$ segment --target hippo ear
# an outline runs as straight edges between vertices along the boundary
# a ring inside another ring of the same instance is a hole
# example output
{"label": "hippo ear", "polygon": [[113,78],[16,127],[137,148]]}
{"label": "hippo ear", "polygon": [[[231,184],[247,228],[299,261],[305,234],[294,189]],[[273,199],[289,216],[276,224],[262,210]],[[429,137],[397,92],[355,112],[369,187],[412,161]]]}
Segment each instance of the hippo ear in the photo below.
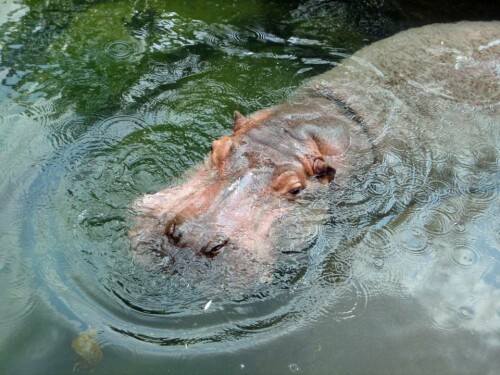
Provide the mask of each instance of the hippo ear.
{"label": "hippo ear", "polygon": [[335,168],[334,168],[326,162],[321,158],[316,158],[313,163],[313,171],[314,175],[321,183],[326,184],[330,182],[334,179],[336,172]]}
{"label": "hippo ear", "polygon": [[228,136],[224,136],[219,139],[212,142],[212,147],[211,160],[214,166],[216,166],[219,170],[223,169],[224,162],[228,159],[229,155],[234,147],[234,144],[232,138]]}
{"label": "hippo ear", "polygon": [[247,119],[238,111],[234,111],[233,116],[234,121],[233,124],[233,131],[236,132],[244,127],[244,126],[247,121]]}

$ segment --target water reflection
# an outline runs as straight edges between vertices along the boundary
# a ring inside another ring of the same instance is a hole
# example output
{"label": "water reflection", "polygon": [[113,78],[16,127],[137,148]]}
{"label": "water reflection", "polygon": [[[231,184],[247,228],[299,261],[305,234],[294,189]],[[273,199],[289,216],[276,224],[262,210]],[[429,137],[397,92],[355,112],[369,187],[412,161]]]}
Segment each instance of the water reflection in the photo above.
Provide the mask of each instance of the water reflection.
{"label": "water reflection", "polygon": [[[311,241],[309,249],[282,249],[270,282],[249,286],[243,281],[221,282],[224,264],[191,256],[175,275],[136,266],[129,251],[127,232],[133,224],[132,202],[142,194],[154,192],[175,180],[204,157],[212,140],[227,132],[233,109],[249,112],[285,101],[304,78],[312,77],[335,65],[368,40],[391,33],[401,25],[384,14],[354,12],[351,5],[338,2],[313,1],[269,7],[267,3],[227,2],[214,9],[205,2],[164,4],[160,2],[78,4],[29,1],[26,5],[9,2],[1,5],[0,116],[1,221],[0,283],[4,286],[0,311],[1,355],[0,373],[70,372],[74,365],[70,344],[79,333],[95,329],[104,354],[104,363],[115,356],[111,366],[118,372],[122,358],[131,357],[154,361],[167,353],[176,355],[212,353],[218,371],[223,353],[237,356],[235,369],[258,370],[248,353],[263,353],[271,346],[277,354],[293,353],[279,365],[259,358],[277,372],[311,371],[343,362],[347,373],[360,368],[368,361],[348,356],[359,351],[360,344],[376,336],[377,344],[365,349],[368,354],[385,345],[381,361],[398,352],[404,359],[413,355],[412,346],[393,348],[393,342],[419,342],[430,349],[419,352],[429,354],[440,343],[472,351],[472,365],[482,363],[486,372],[496,368],[500,311],[499,250],[500,246],[498,98],[465,97],[466,92],[425,80],[424,71],[416,80],[402,72],[398,79],[415,91],[411,103],[404,104],[400,95],[377,95],[365,118],[368,124],[382,119],[391,125],[406,121],[419,126],[426,123],[421,96],[430,95],[438,99],[427,106],[433,114],[446,111],[441,124],[476,123],[476,134],[437,132],[430,138],[391,132],[388,125],[372,141],[385,145],[379,166],[366,174],[356,175],[347,191],[331,191],[327,224],[307,233]],[[458,69],[475,70],[471,54],[455,56]],[[354,70],[381,72],[370,60],[358,59]],[[368,80],[346,87],[362,94],[375,85]],[[463,149],[456,152],[445,147],[452,137],[463,138]],[[426,370],[451,368],[436,360]],[[192,367],[202,366],[209,357],[195,357]],[[493,51],[498,45],[485,43],[480,51]],[[370,19],[381,20],[367,34]],[[453,357],[448,361],[463,365],[463,360]],[[307,361],[318,357],[316,368]]]}

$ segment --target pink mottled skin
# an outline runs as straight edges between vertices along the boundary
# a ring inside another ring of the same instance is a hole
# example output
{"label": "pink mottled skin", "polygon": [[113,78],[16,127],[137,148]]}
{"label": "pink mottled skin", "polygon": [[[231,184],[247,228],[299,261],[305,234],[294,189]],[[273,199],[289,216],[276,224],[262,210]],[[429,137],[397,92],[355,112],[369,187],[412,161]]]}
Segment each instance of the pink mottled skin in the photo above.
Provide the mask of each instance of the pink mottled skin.
{"label": "pink mottled skin", "polygon": [[[135,208],[139,215],[138,225],[130,233],[133,247],[139,255],[151,250],[151,239],[163,238],[158,254],[162,256],[169,254],[169,248],[182,249],[210,258],[226,252],[236,253],[259,263],[274,264],[276,241],[286,243],[287,227],[298,228],[312,224],[318,225],[324,221],[327,209],[326,205],[310,214],[304,211],[304,206],[315,201],[315,195],[324,196],[324,191],[333,180],[342,181],[343,172],[337,175],[337,169],[344,170],[344,164],[349,164],[347,152],[350,148],[370,150],[367,140],[351,142],[351,137],[356,133],[363,133],[354,122],[343,115],[336,105],[325,99],[315,98],[311,100],[305,98],[299,107],[287,104],[258,112],[247,118],[235,111],[233,133],[214,141],[211,154],[203,164],[193,171],[185,183],[143,197],[135,203]],[[270,235],[277,232],[275,226],[282,226],[280,238]],[[332,123],[337,124],[335,128],[328,127]]]}

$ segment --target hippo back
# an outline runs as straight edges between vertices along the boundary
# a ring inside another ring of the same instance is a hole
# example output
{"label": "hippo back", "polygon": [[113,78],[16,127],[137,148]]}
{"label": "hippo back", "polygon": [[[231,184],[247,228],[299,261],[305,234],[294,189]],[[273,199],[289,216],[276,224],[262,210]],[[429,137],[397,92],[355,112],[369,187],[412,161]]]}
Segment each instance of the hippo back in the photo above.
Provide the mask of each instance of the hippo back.
{"label": "hippo back", "polygon": [[422,306],[431,324],[437,328],[451,330],[464,326],[471,332],[493,333],[499,325],[500,291],[498,276],[500,269],[500,106],[500,22],[462,22],[455,24],[437,24],[403,32],[364,48],[335,68],[313,79],[299,91],[299,95],[325,97],[338,104],[363,127],[372,140],[379,158],[368,173],[352,175],[353,189],[340,196],[343,201],[336,206],[336,225],[329,229],[333,236],[344,228],[337,223],[349,222],[353,216],[360,218],[356,225],[356,240],[339,242],[337,256],[326,262],[332,269],[338,262],[338,255],[342,248],[351,256],[350,276],[369,297],[381,291],[401,293],[398,284]]}
{"label": "hippo back", "polygon": [[[467,191],[485,183],[492,188],[496,183],[500,136],[500,22],[462,22],[455,24],[436,24],[406,31],[362,49],[335,68],[313,79],[299,91],[299,95],[318,95],[329,98],[345,107],[366,130],[381,155],[389,164],[393,150],[399,151],[399,157],[412,157],[413,169],[422,176],[419,184],[425,184],[433,179],[445,180]],[[489,168],[490,177],[486,180],[473,179],[472,175]]]}

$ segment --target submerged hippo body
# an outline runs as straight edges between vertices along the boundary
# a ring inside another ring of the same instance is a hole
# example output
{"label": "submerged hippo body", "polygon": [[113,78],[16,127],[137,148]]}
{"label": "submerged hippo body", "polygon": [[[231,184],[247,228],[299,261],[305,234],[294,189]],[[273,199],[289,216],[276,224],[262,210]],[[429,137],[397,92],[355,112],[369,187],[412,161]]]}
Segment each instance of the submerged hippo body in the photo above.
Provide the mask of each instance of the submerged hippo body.
{"label": "submerged hippo body", "polygon": [[[392,220],[407,207],[431,199],[437,188],[434,181],[446,181],[445,188],[465,192],[489,187],[478,186],[478,180],[468,172],[467,156],[476,169],[492,176],[492,189],[497,186],[500,109],[500,22],[473,22],[428,26],[403,32],[364,48],[335,68],[315,78],[299,89],[290,102],[257,112],[247,117],[235,112],[233,133],[213,142],[212,152],[203,164],[189,173],[183,183],[141,198],[134,204],[138,215],[138,224],[130,233],[133,249],[139,261],[171,264],[181,254],[197,257],[220,259],[238,265],[235,272],[265,273],[280,252],[300,250],[314,239],[318,229],[340,203],[332,198],[342,196],[362,203],[366,197],[365,190],[377,190],[377,178],[383,177],[387,196],[376,215]],[[353,224],[361,220],[362,210],[352,210]]]}

